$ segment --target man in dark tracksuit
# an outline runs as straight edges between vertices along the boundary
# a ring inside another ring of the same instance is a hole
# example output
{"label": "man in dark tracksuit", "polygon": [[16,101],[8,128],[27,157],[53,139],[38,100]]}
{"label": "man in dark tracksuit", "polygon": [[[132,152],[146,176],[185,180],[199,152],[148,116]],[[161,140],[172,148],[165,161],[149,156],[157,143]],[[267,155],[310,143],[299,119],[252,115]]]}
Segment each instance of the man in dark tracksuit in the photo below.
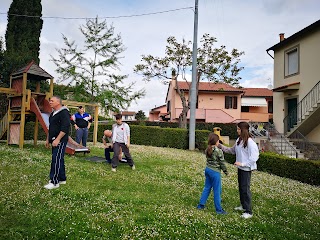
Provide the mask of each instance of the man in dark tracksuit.
{"label": "man in dark tracksuit", "polygon": [[62,105],[61,97],[54,96],[50,99],[49,103],[53,110],[49,118],[49,130],[46,142],[46,147],[49,148],[49,144],[53,145],[52,146],[52,158],[50,174],[50,179],[49,184],[43,186],[47,189],[51,189],[58,188],[62,184],[66,184],[66,176],[65,171],[64,156],[66,147],[68,140],[68,136],[70,125],[70,115],[68,109]]}

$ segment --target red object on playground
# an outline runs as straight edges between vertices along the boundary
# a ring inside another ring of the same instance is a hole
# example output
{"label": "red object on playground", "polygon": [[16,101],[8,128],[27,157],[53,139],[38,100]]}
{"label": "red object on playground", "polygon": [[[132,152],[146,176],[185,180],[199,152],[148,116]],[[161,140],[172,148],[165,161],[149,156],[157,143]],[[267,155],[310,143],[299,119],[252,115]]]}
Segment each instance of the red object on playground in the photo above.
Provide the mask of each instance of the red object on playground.
{"label": "red object on playground", "polygon": [[[48,112],[48,108],[46,109],[42,112],[41,111],[35,99],[31,98],[30,110],[34,113],[35,113],[42,127],[46,134],[48,134],[49,122],[49,118],[50,112]],[[88,153],[90,152],[90,149],[79,144],[75,141],[69,136],[68,141],[66,148],[66,153],[69,154],[73,155],[77,152],[81,152]],[[49,106],[49,102],[45,99],[42,99],[44,108],[48,107]]]}

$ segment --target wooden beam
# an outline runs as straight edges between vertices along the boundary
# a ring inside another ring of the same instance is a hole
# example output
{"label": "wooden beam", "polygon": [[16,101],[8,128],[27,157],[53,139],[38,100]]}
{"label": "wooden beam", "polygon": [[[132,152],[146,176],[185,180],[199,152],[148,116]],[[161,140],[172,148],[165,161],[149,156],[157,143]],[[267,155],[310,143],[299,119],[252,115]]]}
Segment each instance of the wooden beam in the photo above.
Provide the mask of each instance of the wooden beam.
{"label": "wooden beam", "polygon": [[34,145],[36,146],[37,145],[38,135],[38,130],[39,122],[37,116],[35,121],[34,128]]}
{"label": "wooden beam", "polygon": [[26,90],[27,84],[27,73],[23,73],[23,77],[22,82],[23,80],[22,97],[21,112],[20,129],[19,147],[21,149],[23,149],[24,141],[24,132],[25,122],[26,108],[27,88]]}
{"label": "wooden beam", "polygon": [[98,124],[98,106],[95,106],[94,119],[94,125],[93,140],[93,145],[96,145],[97,141]]}
{"label": "wooden beam", "polygon": [[83,102],[79,102],[66,100],[62,100],[62,103],[66,106],[72,106],[76,107],[81,106],[92,106],[96,107],[99,105],[97,104],[87,103]]}
{"label": "wooden beam", "polygon": [[50,84],[49,97],[50,99],[53,95],[53,93],[54,83],[53,85],[54,80],[52,77],[50,80]]}
{"label": "wooden beam", "polygon": [[17,95],[18,94],[16,90],[11,88],[4,88],[0,87],[0,93],[10,94]]}

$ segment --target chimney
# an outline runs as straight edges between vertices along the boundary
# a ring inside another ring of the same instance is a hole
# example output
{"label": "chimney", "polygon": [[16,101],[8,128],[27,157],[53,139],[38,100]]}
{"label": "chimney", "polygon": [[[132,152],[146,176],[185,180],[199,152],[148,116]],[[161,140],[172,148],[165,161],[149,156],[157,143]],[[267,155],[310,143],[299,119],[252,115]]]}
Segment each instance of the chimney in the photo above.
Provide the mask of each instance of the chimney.
{"label": "chimney", "polygon": [[285,40],[284,33],[280,33],[279,35],[280,39],[280,42],[284,40]]}

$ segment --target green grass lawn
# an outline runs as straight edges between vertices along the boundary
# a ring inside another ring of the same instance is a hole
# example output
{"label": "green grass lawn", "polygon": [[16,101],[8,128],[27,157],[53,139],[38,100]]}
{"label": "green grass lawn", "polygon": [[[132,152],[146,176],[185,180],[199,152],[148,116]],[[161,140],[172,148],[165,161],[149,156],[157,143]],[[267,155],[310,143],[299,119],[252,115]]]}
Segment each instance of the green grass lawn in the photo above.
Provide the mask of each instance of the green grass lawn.
{"label": "green grass lawn", "polygon": [[[239,205],[236,168],[229,164],[227,165],[230,175],[222,178],[223,184],[222,204],[228,215],[215,215],[212,195],[208,200],[206,209],[202,211],[196,209],[204,184],[205,157],[202,153],[175,149],[140,146],[132,146],[131,150],[136,166],[135,172],[126,164],[120,164],[116,173],[111,172],[110,165],[88,161],[84,155],[66,156],[67,184],[53,190],[47,190],[42,187],[48,182],[51,152],[42,145],[37,147],[26,145],[24,151],[13,146],[9,147],[0,143],[0,239],[199,239],[320,239],[320,188],[261,172],[254,172],[252,176],[253,209],[254,215],[252,219],[241,219],[239,213],[232,210]],[[90,156],[103,156],[103,146],[99,144],[91,148]]]}

